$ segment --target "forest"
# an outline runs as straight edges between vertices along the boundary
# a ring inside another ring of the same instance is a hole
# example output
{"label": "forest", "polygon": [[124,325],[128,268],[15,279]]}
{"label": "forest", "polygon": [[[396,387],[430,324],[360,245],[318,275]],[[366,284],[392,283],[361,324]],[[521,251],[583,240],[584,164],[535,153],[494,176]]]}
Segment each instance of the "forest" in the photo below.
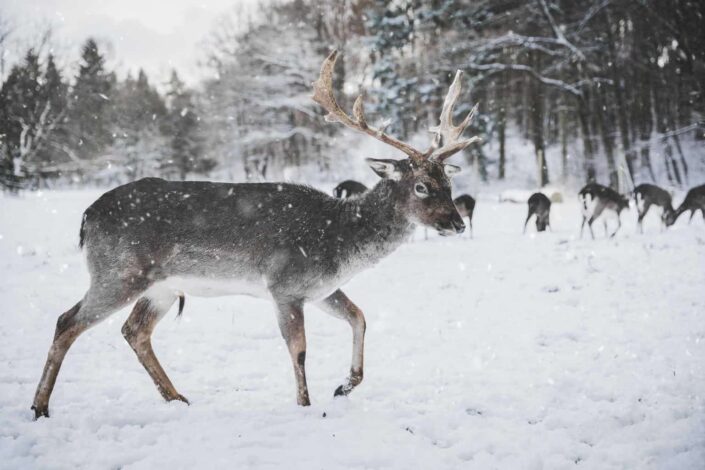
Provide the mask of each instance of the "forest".
{"label": "forest", "polygon": [[[292,169],[334,180],[345,171],[338,161],[354,160],[356,149],[345,131],[324,121],[323,113],[311,99],[311,84],[325,55],[334,48],[342,52],[337,71],[339,101],[349,108],[357,94],[364,92],[369,119],[386,124],[389,132],[403,139],[425,139],[457,68],[465,71],[465,89],[470,91],[455,111],[460,116],[478,102],[480,110],[469,133],[483,138],[461,155],[484,183],[499,182],[520,171],[509,154],[511,138],[521,139],[520,160],[531,159],[531,174],[521,176],[539,187],[555,183],[599,181],[625,193],[641,182],[650,182],[685,189],[705,171],[705,3],[698,0],[597,0],[467,1],[295,0],[266,3],[249,10],[240,7],[222,16],[203,45],[202,58],[210,78],[186,86],[175,69],[167,83],[155,83],[142,69],[120,76],[106,65],[104,45],[88,37],[75,56],[61,59],[76,66],[58,67],[50,39],[26,46],[16,64],[2,64],[0,95],[0,184],[5,191],[68,186],[109,186],[152,175],[172,179],[205,178],[246,181],[292,179]],[[0,46],[13,36],[12,25],[0,19]]]}

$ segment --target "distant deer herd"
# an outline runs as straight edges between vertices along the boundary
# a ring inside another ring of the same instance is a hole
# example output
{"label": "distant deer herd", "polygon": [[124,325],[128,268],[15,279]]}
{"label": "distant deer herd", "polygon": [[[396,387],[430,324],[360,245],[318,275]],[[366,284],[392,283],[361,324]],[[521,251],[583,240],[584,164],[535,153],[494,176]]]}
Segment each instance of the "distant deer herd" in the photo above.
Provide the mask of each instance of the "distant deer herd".
{"label": "distant deer herd", "polygon": [[[661,221],[664,228],[673,225],[681,214],[690,211],[690,222],[697,211],[700,211],[705,221],[705,185],[694,187],[689,191],[678,209],[673,208],[671,194],[664,189],[652,184],[641,184],[634,189],[633,194],[637,210],[639,231],[643,233],[643,220],[649,210],[653,206],[661,211]],[[586,222],[593,240],[595,238],[592,225],[603,214],[613,215],[617,221],[617,227],[608,237],[613,238],[621,227],[620,213],[630,207],[630,198],[608,187],[595,183],[589,183],[579,191],[578,196],[583,217],[580,233],[581,238]],[[550,217],[551,201],[548,196],[540,192],[535,192],[527,200],[528,212],[524,225],[524,234],[531,218],[535,217],[536,231],[541,232],[551,228]],[[468,225],[472,235],[472,219],[476,201],[473,197],[467,194],[463,194],[452,200],[462,218],[468,217]],[[365,185],[353,180],[346,180],[336,187],[333,192],[336,197],[341,198],[357,197],[367,190]],[[606,234],[608,233],[607,222],[603,216]]]}
{"label": "distant deer herd", "polygon": [[[313,83],[313,100],[328,112],[325,119],[352,128],[403,152],[407,159],[366,159],[369,166],[382,179],[370,189],[352,180],[345,181],[334,189],[335,198],[310,187],[286,183],[244,183],[176,182],[147,178],[120,186],[102,195],[84,212],[79,235],[92,281],[83,298],[60,316],[32,406],[35,418],[49,415],[49,401],[64,357],[78,336],[127,305],[135,304],[121,331],[165,401],[189,402],[174,386],[152,350],[151,338],[154,328],[178,299],[182,309],[184,295],[211,296],[246,294],[269,300],[276,309],[278,324],[290,356],[296,384],[296,402],[304,407],[310,403],[305,371],[306,351],[304,307],[312,302],[327,313],[348,323],[352,330],[352,359],[348,375],[333,395],[347,395],[362,382],[366,322],[362,311],[340,288],[361,271],[372,266],[409,239],[417,225],[433,229],[443,236],[463,233],[466,217],[471,231],[475,200],[467,194],[452,198],[450,178],[461,169],[444,161],[479,139],[461,137],[475,114],[474,107],[458,126],[453,123],[453,108],[461,92],[461,71],[457,72],[442,106],[438,125],[431,128],[433,138],[428,150],[417,149],[368,124],[361,95],[354,103],[351,116],[339,106],[333,92],[333,72],[337,56],[335,50],[323,62],[318,80]],[[705,185],[692,189],[677,210],[672,209],[670,194],[653,185],[640,185],[635,191],[640,223],[651,206],[662,207],[664,225],[671,225],[682,212],[700,210],[705,218]],[[630,204],[625,197],[604,186],[589,184],[579,192],[585,222],[592,233],[593,221],[606,211],[618,214]],[[524,231],[531,217],[535,217],[538,232],[550,227],[551,200],[539,192],[530,197]]]}

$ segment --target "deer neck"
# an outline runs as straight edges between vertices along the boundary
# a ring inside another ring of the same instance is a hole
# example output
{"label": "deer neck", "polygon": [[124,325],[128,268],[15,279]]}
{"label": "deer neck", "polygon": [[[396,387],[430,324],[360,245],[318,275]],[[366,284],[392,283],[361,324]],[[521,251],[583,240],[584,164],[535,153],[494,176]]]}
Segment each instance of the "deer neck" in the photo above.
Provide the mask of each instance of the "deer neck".
{"label": "deer neck", "polygon": [[414,225],[404,211],[403,197],[398,186],[394,181],[382,180],[369,191],[360,197],[343,201],[345,216],[350,234],[359,248],[363,245],[369,245],[374,249],[389,252],[401,245],[414,229]]}

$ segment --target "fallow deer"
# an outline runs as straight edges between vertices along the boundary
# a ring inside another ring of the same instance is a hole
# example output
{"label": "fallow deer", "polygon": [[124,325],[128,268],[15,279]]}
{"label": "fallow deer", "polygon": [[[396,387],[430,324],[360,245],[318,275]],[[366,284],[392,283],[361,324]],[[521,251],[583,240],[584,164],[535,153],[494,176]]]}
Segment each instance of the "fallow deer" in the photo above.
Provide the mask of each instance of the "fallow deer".
{"label": "fallow deer", "polygon": [[352,180],[345,180],[336,186],[333,191],[333,195],[337,198],[341,199],[359,195],[367,191],[369,189],[365,185],[359,182]]}
{"label": "fallow deer", "polygon": [[430,129],[436,134],[429,149],[423,152],[367,124],[361,95],[354,103],[352,117],[342,110],[333,94],[332,79],[337,52],[333,52],[324,60],[318,80],[313,83],[313,100],[329,112],[325,118],[366,134],[403,152],[407,159],[366,159],[369,166],[383,179],[361,197],[340,201],[310,187],[283,183],[250,183],[172,182],[150,177],[115,188],[103,195],[85,211],[80,231],[80,244],[85,250],[91,283],[83,299],[58,318],[55,334],[32,406],[36,418],[49,415],[48,404],[61,365],[67,351],[79,335],[125,306],[137,302],[121,331],[165,400],[189,402],[176,389],[155,356],[151,343],[153,329],[181,293],[210,296],[248,294],[272,301],[277,311],[280,330],[290,352],[297,388],[297,404],[310,405],[305,373],[306,341],[304,326],[304,304],[315,303],[330,314],[348,322],[353,330],[352,361],[349,376],[333,395],[347,395],[363,380],[363,350],[365,323],[363,312],[339,289],[355,275],[391,253],[407,239],[416,224],[433,227],[442,235],[460,234],[466,228],[452,201],[450,177],[460,169],[444,161],[478,139],[460,137],[474,115],[474,108],[458,126],[453,125],[452,112],[461,90],[461,71],[457,72],[444,102],[439,125]]}
{"label": "fallow deer", "polygon": [[686,211],[691,211],[689,221],[692,222],[693,217],[699,209],[705,221],[705,184],[693,188],[688,191],[684,200],[668,220],[673,225],[679,216]]}
{"label": "fallow deer", "polygon": [[463,194],[455,198],[453,201],[459,214],[460,214],[461,218],[468,218],[468,224],[470,237],[473,238],[473,226],[472,222],[475,204],[476,203],[475,199],[471,196],[467,194]]}
{"label": "fallow deer", "polygon": [[[610,188],[596,183],[588,183],[579,193],[579,198],[582,206],[581,208],[583,216],[580,235],[582,237],[584,226],[587,220],[592,238],[595,239],[592,227],[593,222],[606,210],[616,215],[618,226],[610,236],[610,239],[614,237],[621,226],[620,214],[622,210],[629,207],[629,200],[617,192]],[[604,219],[605,234],[608,234],[607,221]]]}
{"label": "fallow deer", "polygon": [[528,213],[525,222],[523,233],[526,233],[526,227],[531,217],[535,215],[535,221],[537,232],[544,232],[548,226],[550,229],[550,215],[551,201],[545,194],[538,192],[531,195],[527,202],[528,204]]}
{"label": "fallow deer", "polygon": [[671,225],[675,222],[671,195],[665,190],[653,184],[641,184],[634,189],[634,197],[638,215],[638,224],[640,232],[643,233],[643,219],[651,207],[654,206],[661,208],[661,217],[662,227],[667,227]]}

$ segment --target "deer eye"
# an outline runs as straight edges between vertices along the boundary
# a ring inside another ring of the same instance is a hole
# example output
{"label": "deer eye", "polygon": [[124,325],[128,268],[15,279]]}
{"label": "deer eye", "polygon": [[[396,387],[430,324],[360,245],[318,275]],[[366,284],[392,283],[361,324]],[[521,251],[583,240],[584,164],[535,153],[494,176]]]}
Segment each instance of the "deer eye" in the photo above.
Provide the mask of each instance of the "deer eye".
{"label": "deer eye", "polygon": [[417,196],[421,198],[424,198],[428,196],[428,189],[425,184],[418,182],[417,182],[414,187],[414,191]]}

